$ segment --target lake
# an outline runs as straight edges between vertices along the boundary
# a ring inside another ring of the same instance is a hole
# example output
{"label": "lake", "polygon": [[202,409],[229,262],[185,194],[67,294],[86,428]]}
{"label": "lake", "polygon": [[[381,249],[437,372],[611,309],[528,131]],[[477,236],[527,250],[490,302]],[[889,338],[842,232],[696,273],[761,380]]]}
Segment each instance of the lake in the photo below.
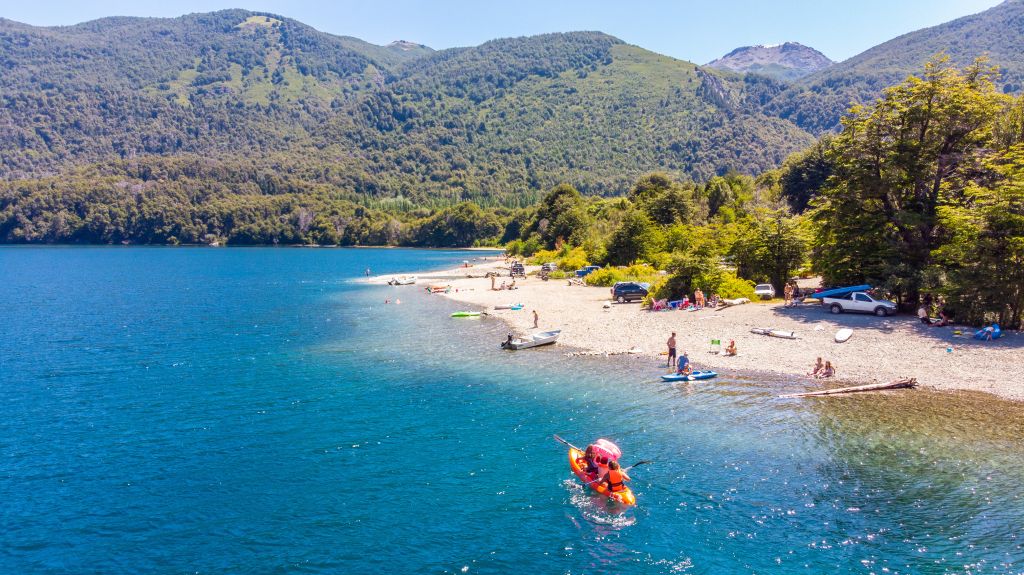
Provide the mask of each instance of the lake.
{"label": "lake", "polygon": [[[15,573],[638,573],[1018,573],[1024,568],[1024,407],[982,396],[916,392],[814,399],[779,399],[794,382],[753,374],[726,374],[714,381],[663,385],[657,364],[638,358],[567,358],[559,346],[514,353],[497,349],[507,329],[494,318],[451,319],[458,305],[414,286],[370,286],[360,281],[369,266],[376,275],[445,268],[481,254],[462,251],[377,249],[65,247],[0,247],[0,573]],[[623,447],[623,461],[655,460],[631,472],[639,506],[624,511],[585,491],[569,472],[565,448],[551,439],[555,432],[580,445],[605,436]]]}

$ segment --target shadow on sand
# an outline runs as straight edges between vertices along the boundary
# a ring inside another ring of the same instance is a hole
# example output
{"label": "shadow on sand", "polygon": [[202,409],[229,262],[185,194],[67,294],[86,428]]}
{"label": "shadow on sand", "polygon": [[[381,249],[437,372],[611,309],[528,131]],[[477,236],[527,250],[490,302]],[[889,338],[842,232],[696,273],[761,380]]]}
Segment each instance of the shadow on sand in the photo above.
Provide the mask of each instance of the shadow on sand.
{"label": "shadow on sand", "polygon": [[[878,317],[870,314],[850,313],[833,314],[819,304],[806,303],[795,307],[787,308],[781,304],[773,307],[772,314],[810,325],[825,324],[825,330],[832,329],[849,328],[854,330],[867,329],[886,334],[894,333],[898,329],[911,330],[920,336],[950,345],[961,347],[969,345],[990,348],[1024,348],[1024,332],[1016,331],[1005,331],[1002,338],[992,341],[975,340],[972,336],[978,328],[967,326],[953,325],[944,327],[926,326],[920,323],[917,317],[904,314],[885,317]],[[962,334],[956,335],[958,329]]]}

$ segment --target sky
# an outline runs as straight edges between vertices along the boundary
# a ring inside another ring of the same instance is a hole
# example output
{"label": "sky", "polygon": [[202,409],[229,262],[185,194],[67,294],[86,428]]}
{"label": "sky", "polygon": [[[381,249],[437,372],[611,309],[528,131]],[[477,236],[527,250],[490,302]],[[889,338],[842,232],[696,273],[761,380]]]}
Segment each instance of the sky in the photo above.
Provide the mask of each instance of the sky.
{"label": "sky", "polygon": [[998,4],[1000,0],[747,0],[689,1],[521,0],[500,2],[488,0],[387,0],[383,1],[241,0],[180,0],[157,2],[142,0],[0,0],[0,17],[40,26],[69,25],[106,16],[170,17],[229,8],[242,8],[288,16],[331,34],[353,36],[379,45],[405,39],[438,49],[476,45],[495,38],[595,29],[655,52],[703,64],[740,46],[795,41],[818,49],[833,60],[841,61],[896,36],[984,10]]}

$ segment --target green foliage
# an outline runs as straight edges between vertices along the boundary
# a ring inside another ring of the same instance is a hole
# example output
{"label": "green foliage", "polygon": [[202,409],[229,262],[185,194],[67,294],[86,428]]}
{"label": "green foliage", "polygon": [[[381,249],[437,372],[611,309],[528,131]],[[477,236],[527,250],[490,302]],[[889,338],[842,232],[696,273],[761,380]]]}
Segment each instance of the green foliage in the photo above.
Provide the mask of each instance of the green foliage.
{"label": "green foliage", "polygon": [[870,108],[855,107],[844,121],[844,131],[833,140],[834,174],[823,194],[824,202],[816,212],[816,264],[827,282],[837,284],[865,282],[886,287],[899,298],[916,301],[925,279],[924,275],[941,240],[937,209],[940,204],[959,201],[968,182],[976,175],[975,166],[992,140],[997,118],[1009,108],[1009,98],[997,92],[992,81],[994,71],[977,62],[962,72],[950,66],[944,57],[929,63],[922,78],[911,77],[901,85],[886,90],[884,98]]}
{"label": "green foliage", "polygon": [[711,293],[717,293],[720,297],[728,299],[745,298],[753,300],[755,297],[754,291],[755,283],[749,280],[737,277],[735,273],[726,271],[722,273],[720,282],[716,291]]}
{"label": "green foliage", "polygon": [[935,284],[946,299],[957,320],[979,324],[996,321],[1006,328],[1020,328],[1024,317],[1024,145],[1018,144],[987,162],[985,168],[992,172],[991,184],[970,183],[965,190],[962,202],[944,204],[939,209],[940,221],[947,231],[946,242],[935,250]]}
{"label": "green foliage", "polygon": [[640,260],[646,260],[663,249],[664,239],[661,232],[645,213],[634,210],[627,214],[622,223],[608,241],[606,261],[614,265],[625,265]]}
{"label": "green foliage", "polygon": [[582,248],[577,247],[565,251],[558,263],[559,269],[568,272],[583,268],[589,264],[586,253]]}
{"label": "green foliage", "polygon": [[533,255],[528,262],[534,265],[541,265],[546,263],[555,262],[559,259],[559,252],[552,250],[546,250],[542,249],[533,254]]}
{"label": "green foliage", "polygon": [[707,294],[712,294],[717,292],[722,283],[724,272],[719,265],[717,256],[706,251],[699,250],[674,254],[667,270],[669,277],[660,290],[659,298],[679,299],[684,295],[693,294],[695,289],[699,288]]}
{"label": "green foliage", "polygon": [[626,281],[635,281],[652,283],[657,279],[658,275],[656,270],[650,266],[645,264],[638,264],[627,267],[614,267],[608,266],[592,272],[586,276],[587,285],[611,287],[617,282]]}
{"label": "green foliage", "polygon": [[806,151],[795,154],[786,160],[780,170],[780,182],[781,194],[795,213],[803,213],[812,201],[820,194],[828,179],[833,174],[833,159],[828,156],[828,151],[832,145],[832,140],[830,136],[824,136],[810,148]]}
{"label": "green foliage", "polygon": [[788,217],[782,210],[767,214],[760,214],[744,221],[740,226],[739,235],[728,252],[737,268],[737,275],[757,282],[768,281],[781,293],[785,283],[792,277],[794,270],[798,269],[807,256],[806,242],[799,227],[798,220]]}

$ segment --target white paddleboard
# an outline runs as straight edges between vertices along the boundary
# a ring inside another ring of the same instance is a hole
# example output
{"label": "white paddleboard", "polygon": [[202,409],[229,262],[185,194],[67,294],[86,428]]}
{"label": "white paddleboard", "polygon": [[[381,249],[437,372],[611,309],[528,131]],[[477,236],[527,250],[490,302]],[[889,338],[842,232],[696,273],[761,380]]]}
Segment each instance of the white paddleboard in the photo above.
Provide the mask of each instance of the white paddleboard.
{"label": "white paddleboard", "polygon": [[844,328],[839,330],[835,335],[835,342],[840,343],[847,342],[853,334],[853,330],[848,328]]}

